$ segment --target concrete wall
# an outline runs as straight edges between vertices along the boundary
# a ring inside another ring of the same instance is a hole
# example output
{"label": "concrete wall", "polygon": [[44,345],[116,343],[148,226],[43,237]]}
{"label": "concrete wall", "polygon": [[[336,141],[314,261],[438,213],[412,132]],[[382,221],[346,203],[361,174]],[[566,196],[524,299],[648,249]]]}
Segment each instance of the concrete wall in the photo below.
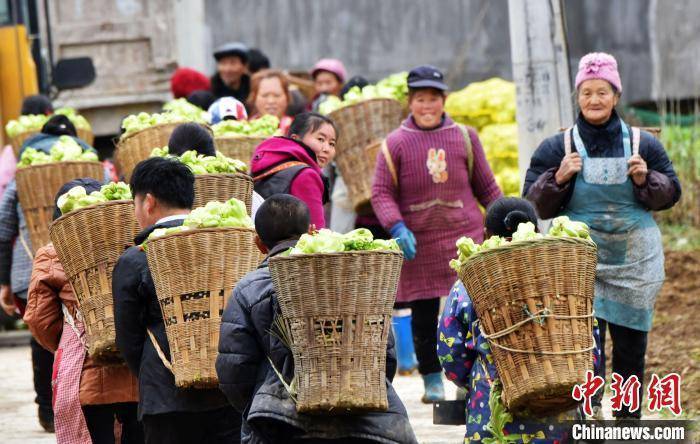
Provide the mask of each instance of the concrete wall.
{"label": "concrete wall", "polygon": [[[511,79],[507,0],[292,0],[204,0],[209,45],[206,51],[228,41],[239,40],[264,50],[275,65],[292,69],[308,69],[318,58],[331,56],[343,59],[351,75],[361,74],[373,80],[422,63],[433,64],[445,70],[451,88],[459,88],[470,82],[496,76]],[[579,57],[590,51],[607,51],[618,57],[624,89],[623,102],[630,103],[654,100],[660,97],[700,97],[700,33],[694,32],[700,12],[700,2],[691,0],[564,0],[572,77],[575,73]],[[215,66],[210,56],[207,69],[212,72]]]}

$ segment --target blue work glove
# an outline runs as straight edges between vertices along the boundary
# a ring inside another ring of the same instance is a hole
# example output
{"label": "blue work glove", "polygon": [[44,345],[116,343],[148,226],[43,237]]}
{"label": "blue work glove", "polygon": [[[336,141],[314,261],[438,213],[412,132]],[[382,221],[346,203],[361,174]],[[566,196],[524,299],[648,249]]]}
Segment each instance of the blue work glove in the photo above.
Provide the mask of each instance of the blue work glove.
{"label": "blue work glove", "polygon": [[391,237],[396,239],[406,259],[411,260],[415,258],[416,254],[416,240],[413,234],[406,226],[403,222],[397,222],[390,230]]}

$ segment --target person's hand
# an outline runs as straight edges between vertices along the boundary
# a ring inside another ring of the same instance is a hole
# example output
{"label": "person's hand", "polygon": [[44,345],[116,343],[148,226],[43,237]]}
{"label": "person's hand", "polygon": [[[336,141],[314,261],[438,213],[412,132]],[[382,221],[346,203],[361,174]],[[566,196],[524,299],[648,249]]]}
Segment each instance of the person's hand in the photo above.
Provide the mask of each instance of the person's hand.
{"label": "person's hand", "polygon": [[0,288],[0,306],[5,313],[9,316],[14,316],[15,312],[15,307],[14,298],[11,289],[9,285],[2,285]]}
{"label": "person's hand", "polygon": [[391,236],[396,239],[404,255],[407,260],[413,260],[416,255],[416,249],[417,243],[413,234],[406,226],[403,222],[399,222],[390,229]]}
{"label": "person's hand", "polygon": [[628,174],[632,179],[635,184],[640,187],[646,183],[648,171],[647,164],[644,160],[639,154],[635,154],[630,158],[628,162],[629,166]]}
{"label": "person's hand", "polygon": [[581,156],[577,152],[572,152],[564,157],[561,162],[560,166],[555,175],[555,180],[558,185],[562,185],[568,182],[577,173],[581,172],[583,164]]}

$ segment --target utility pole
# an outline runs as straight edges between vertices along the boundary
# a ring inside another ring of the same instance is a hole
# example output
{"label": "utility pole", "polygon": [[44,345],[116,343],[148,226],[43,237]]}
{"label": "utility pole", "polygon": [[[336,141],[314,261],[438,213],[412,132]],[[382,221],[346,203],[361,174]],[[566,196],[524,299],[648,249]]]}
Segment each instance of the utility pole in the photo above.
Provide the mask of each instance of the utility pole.
{"label": "utility pole", "polygon": [[572,125],[573,121],[572,91],[561,0],[509,0],[509,15],[511,50],[514,83],[516,88],[519,158],[519,169],[522,183],[533,153],[544,139],[558,132],[560,128]]}

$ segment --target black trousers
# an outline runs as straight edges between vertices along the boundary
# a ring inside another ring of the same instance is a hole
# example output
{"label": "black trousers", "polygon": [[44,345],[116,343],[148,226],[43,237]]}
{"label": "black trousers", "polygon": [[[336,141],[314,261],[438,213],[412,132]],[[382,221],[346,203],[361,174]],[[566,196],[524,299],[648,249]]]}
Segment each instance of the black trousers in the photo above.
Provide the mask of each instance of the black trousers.
{"label": "black trousers", "polygon": [[144,444],[144,435],[142,425],[137,419],[137,403],[132,402],[130,403],[121,403],[98,405],[83,405],[82,409],[93,444],[115,444],[115,438],[114,429],[115,417],[122,426],[121,444]]}
{"label": "black trousers", "polygon": [[43,414],[53,416],[52,401],[52,392],[51,381],[54,357],[52,353],[45,349],[32,337],[30,341],[31,355],[33,371],[33,377],[34,387],[36,394],[35,402],[37,403]]}
{"label": "black trousers", "polygon": [[[599,324],[601,347],[602,351],[601,356],[600,377],[606,378],[606,363],[605,352],[606,330],[609,330],[612,341],[612,372],[618,373],[626,382],[630,376],[636,375],[639,379],[640,383],[639,393],[640,409],[635,412],[630,412],[627,406],[623,406],[621,411],[613,411],[613,417],[641,417],[641,406],[643,405],[645,357],[648,333],[608,322],[600,318],[597,318]],[[602,390],[597,393],[602,393]]]}
{"label": "black trousers", "polygon": [[433,298],[431,299],[419,300],[395,304],[395,308],[411,308],[412,312],[411,325],[415,351],[418,362],[418,369],[420,374],[424,375],[432,373],[443,372],[437,354],[437,328],[440,305],[440,298]]}
{"label": "black trousers", "polygon": [[142,419],[145,435],[145,443],[150,444],[227,444],[240,443],[241,435],[241,414],[230,406],[215,410],[203,412],[177,412],[153,415],[144,415]]}

